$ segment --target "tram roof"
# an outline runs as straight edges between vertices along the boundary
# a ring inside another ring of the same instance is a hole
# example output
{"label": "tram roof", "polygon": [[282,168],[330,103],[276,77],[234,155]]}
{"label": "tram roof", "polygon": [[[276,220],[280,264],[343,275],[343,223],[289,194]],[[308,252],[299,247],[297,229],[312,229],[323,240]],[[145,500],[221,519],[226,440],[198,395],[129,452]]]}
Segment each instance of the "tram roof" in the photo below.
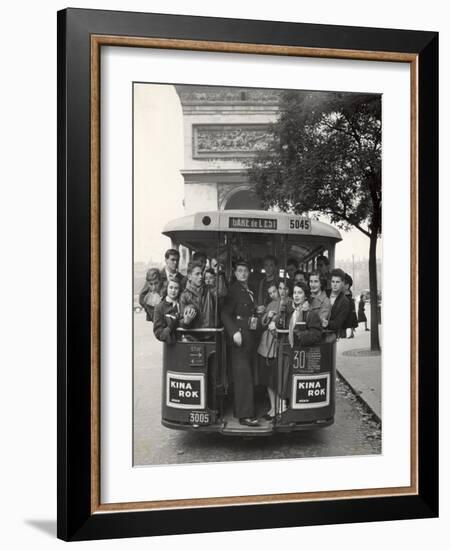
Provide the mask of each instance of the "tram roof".
{"label": "tram roof", "polygon": [[202,211],[170,221],[166,225],[163,230],[163,234],[168,236],[175,240],[183,240],[182,237],[192,233],[202,234],[207,238],[207,234],[218,232],[265,234],[271,234],[290,235],[294,237],[304,237],[336,242],[342,240],[340,232],[331,225],[303,216],[269,211],[249,210],[221,210],[219,211]]}

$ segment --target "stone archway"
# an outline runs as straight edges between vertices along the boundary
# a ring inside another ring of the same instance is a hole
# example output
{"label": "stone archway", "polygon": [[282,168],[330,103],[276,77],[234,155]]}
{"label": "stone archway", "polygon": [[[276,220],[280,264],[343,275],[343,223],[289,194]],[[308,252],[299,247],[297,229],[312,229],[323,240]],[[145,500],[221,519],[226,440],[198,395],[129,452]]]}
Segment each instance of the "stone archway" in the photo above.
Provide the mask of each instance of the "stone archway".
{"label": "stone archway", "polygon": [[224,198],[222,202],[221,209],[226,210],[261,210],[261,204],[260,200],[249,186],[240,186],[231,190]]}

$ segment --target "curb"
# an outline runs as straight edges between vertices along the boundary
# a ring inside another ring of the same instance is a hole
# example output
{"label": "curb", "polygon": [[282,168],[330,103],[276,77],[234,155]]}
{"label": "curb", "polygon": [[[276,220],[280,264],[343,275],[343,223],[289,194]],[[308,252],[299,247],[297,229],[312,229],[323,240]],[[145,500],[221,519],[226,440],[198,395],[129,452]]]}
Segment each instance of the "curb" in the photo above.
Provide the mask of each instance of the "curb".
{"label": "curb", "polygon": [[377,421],[381,424],[382,422],[381,418],[379,416],[362,396],[360,392],[349,381],[342,373],[337,367],[336,371],[338,375],[350,388],[353,392],[356,398],[367,408]]}

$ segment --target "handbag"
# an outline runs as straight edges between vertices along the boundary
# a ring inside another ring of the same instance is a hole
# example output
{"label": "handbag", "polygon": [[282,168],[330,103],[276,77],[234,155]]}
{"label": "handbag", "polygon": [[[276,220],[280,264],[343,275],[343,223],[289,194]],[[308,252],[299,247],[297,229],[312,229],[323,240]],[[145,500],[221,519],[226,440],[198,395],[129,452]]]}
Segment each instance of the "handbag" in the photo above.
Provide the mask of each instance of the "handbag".
{"label": "handbag", "polygon": [[276,355],[276,337],[267,329],[262,333],[260,341],[257,349],[257,353],[263,357],[268,358],[274,358]]}

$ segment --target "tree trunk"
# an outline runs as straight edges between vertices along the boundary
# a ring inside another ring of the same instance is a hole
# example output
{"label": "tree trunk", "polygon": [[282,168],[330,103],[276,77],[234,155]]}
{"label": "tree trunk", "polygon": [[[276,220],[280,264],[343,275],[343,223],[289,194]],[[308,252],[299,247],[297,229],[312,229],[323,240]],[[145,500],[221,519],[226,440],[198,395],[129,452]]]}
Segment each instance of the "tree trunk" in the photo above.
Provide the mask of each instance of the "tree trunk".
{"label": "tree trunk", "polygon": [[370,298],[371,321],[370,323],[371,351],[380,351],[378,323],[378,298],[377,275],[376,253],[377,241],[377,233],[373,231],[370,237],[369,262],[369,276]]}

